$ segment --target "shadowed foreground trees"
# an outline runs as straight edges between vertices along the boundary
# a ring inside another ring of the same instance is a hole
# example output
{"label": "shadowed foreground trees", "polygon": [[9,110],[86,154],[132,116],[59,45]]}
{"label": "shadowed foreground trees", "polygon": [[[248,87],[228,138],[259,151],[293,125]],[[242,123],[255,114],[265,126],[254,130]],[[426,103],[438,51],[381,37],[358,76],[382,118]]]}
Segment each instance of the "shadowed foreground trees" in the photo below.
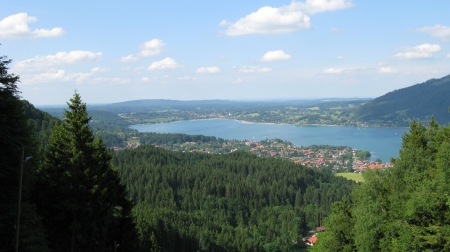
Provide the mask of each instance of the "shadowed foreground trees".
{"label": "shadowed foreground trees", "polygon": [[[325,223],[327,230],[319,239],[316,251],[343,251],[336,248],[352,245],[358,251],[450,251],[450,127],[439,126],[433,117],[427,128],[420,123],[412,120],[409,133],[403,135],[402,147],[399,153],[399,158],[393,160],[395,167],[384,171],[368,171],[364,174],[365,182],[354,190],[351,208],[343,207],[345,202],[335,203],[333,213],[327,218]],[[337,225],[342,226],[334,221],[340,218],[351,228],[333,228]],[[342,215],[348,217],[342,219]]]}
{"label": "shadowed foreground trees", "polygon": [[33,156],[34,158],[23,164],[23,182],[21,202],[21,211],[19,241],[19,249],[22,251],[48,251],[46,244],[45,233],[42,226],[41,218],[37,215],[35,206],[30,203],[31,194],[36,177],[37,157],[36,144],[33,130],[27,123],[28,119],[24,112],[17,85],[19,81],[19,77],[13,74],[8,73],[8,65],[12,62],[4,56],[0,56],[0,170],[0,250],[5,250],[13,251],[15,245],[15,241],[17,214],[17,205],[19,168],[21,164],[21,153],[23,148],[26,156]]}

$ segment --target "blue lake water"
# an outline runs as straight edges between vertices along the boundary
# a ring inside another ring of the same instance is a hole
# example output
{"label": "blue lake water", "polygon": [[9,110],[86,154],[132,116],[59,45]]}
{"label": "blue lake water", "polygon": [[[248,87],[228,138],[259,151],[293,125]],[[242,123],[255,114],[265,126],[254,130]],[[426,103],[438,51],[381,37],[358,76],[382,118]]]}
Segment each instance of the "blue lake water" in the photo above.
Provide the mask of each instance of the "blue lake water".
{"label": "blue lake water", "polygon": [[209,136],[213,136],[226,139],[247,140],[259,141],[260,140],[277,138],[290,141],[297,146],[322,145],[348,146],[362,150],[369,150],[372,155],[371,161],[379,158],[384,162],[389,162],[390,157],[398,157],[398,152],[401,146],[401,136],[409,128],[368,128],[346,127],[322,126],[301,126],[277,124],[269,124],[247,123],[239,121],[222,119],[209,119],[205,120],[179,121],[170,123],[156,124],[148,124],[134,125],[129,127],[142,132],[173,133],[181,133],[193,135],[199,134]]}

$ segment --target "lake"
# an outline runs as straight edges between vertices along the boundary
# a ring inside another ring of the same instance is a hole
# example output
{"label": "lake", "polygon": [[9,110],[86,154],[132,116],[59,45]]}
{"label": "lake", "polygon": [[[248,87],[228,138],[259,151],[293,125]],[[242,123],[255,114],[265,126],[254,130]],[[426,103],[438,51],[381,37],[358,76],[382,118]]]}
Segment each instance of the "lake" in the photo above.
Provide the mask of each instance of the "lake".
{"label": "lake", "polygon": [[250,123],[233,120],[221,119],[209,119],[203,120],[180,121],[160,124],[144,124],[129,126],[141,132],[174,133],[182,133],[192,135],[198,134],[226,139],[247,140],[259,141],[260,140],[277,138],[290,141],[297,146],[322,145],[347,146],[362,150],[369,150],[372,155],[371,161],[379,158],[384,162],[389,162],[390,157],[398,157],[398,152],[401,146],[401,137],[404,132],[409,130],[409,128],[364,128],[332,126],[300,126],[280,124],[272,124]]}

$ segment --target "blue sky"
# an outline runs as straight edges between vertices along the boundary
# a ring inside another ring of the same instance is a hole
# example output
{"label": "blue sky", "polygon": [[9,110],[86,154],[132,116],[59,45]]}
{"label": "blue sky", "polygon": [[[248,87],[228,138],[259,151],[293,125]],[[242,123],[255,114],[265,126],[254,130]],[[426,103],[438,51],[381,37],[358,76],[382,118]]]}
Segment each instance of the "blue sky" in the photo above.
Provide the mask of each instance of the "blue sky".
{"label": "blue sky", "polygon": [[13,60],[9,70],[22,78],[19,87],[23,98],[37,105],[62,104],[72,97],[76,89],[86,103],[106,103],[140,99],[167,99],[188,100],[211,99],[297,99],[327,97],[376,97],[394,90],[450,74],[450,0],[421,1],[417,0],[405,1],[319,0],[287,1],[127,1],[0,1],[0,55],[5,55]]}

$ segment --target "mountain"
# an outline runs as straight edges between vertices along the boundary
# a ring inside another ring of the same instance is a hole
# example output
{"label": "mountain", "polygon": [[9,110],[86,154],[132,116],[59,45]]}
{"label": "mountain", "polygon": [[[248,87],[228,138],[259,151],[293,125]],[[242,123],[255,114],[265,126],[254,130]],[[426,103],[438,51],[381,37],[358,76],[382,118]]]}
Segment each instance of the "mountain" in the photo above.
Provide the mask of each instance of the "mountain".
{"label": "mountain", "polygon": [[423,121],[428,121],[433,114],[437,122],[444,125],[450,123],[450,114],[448,109],[450,105],[450,74],[440,79],[431,79],[423,83],[417,84],[406,88],[395,90],[377,98],[363,105],[356,110],[356,115],[358,121],[373,125],[386,126],[409,126],[409,121],[414,118]]}

